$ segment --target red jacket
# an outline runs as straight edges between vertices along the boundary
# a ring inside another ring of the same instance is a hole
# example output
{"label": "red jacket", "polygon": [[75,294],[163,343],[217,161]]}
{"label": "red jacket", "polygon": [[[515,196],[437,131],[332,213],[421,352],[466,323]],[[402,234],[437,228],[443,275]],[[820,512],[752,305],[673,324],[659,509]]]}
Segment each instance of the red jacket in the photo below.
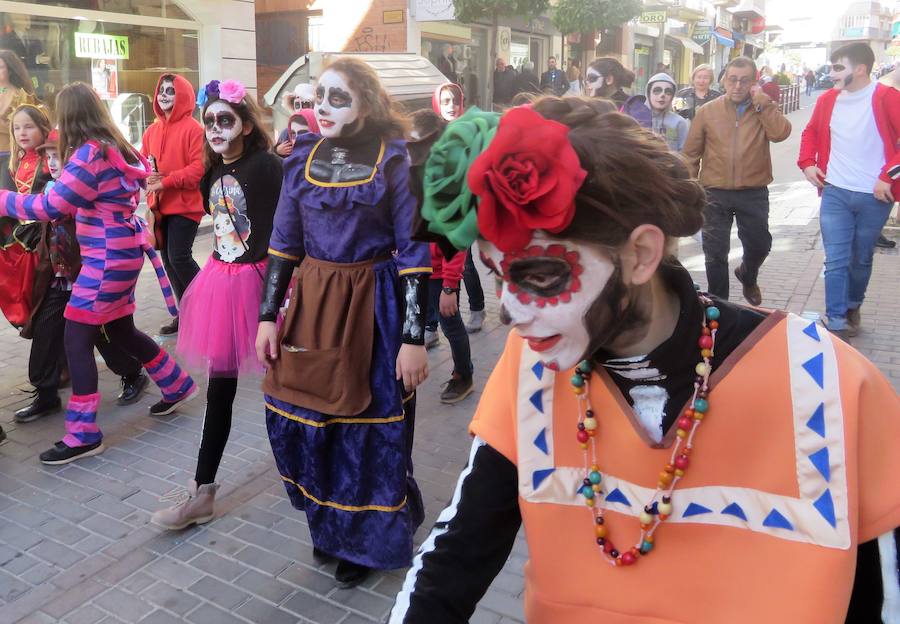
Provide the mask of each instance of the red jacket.
{"label": "red jacket", "polygon": [[[891,191],[895,198],[900,198],[900,145],[900,91],[879,83],[875,89],[872,101],[876,125],[884,146],[885,165],[879,176],[881,180],[891,183]],[[800,151],[797,164],[802,169],[815,165],[826,174],[831,147],[830,122],[839,90],[833,89],[821,95],[817,101],[811,119],[802,133]]]}
{"label": "red jacket", "polygon": [[456,253],[451,260],[447,260],[436,243],[430,243],[431,258],[433,271],[429,279],[442,279],[442,287],[454,288],[458,288],[468,251],[461,251]]}
{"label": "red jacket", "polygon": [[145,131],[142,141],[141,152],[145,157],[153,156],[159,172],[164,176],[162,180],[163,190],[154,208],[164,215],[180,215],[199,222],[204,214],[199,184],[204,172],[203,151],[205,136],[203,128],[191,115],[195,105],[195,92],[189,81],[182,76],[174,75],[176,100],[168,118],[155,100],[159,85],[153,95],[153,107],[158,119]]}

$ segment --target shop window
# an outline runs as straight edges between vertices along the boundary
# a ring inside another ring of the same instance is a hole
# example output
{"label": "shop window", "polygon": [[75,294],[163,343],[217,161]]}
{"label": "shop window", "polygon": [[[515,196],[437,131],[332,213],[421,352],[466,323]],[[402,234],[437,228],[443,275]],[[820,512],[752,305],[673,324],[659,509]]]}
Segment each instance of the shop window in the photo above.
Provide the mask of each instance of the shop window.
{"label": "shop window", "polygon": [[177,73],[185,77],[197,88],[199,77],[198,35],[196,31],[100,21],[52,18],[0,12],[1,35],[0,47],[12,50],[22,58],[31,75],[37,94],[52,111],[55,104],[55,95],[63,85],[79,80],[92,85],[109,107],[121,129],[132,143],[138,144],[145,128],[153,121],[152,101],[159,76],[164,73]]}

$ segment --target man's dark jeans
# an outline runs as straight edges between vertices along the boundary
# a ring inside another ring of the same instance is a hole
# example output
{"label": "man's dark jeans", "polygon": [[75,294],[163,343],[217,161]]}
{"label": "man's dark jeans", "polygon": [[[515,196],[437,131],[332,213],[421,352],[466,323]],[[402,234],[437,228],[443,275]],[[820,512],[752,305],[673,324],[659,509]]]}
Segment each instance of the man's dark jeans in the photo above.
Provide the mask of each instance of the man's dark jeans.
{"label": "man's dark jeans", "polygon": [[192,247],[198,230],[199,224],[191,219],[178,215],[167,215],[162,218],[165,244],[160,254],[167,274],[173,288],[174,294],[179,301],[190,283],[200,270],[192,254]]}
{"label": "man's dark jeans", "polygon": [[469,302],[469,308],[471,312],[482,311],[485,307],[485,297],[480,278],[473,259],[473,249],[469,248],[464,266],[463,278]]}
{"label": "man's dark jeans", "polygon": [[[428,308],[426,316],[426,328],[430,331],[436,331],[439,322],[443,332],[450,344],[452,357],[454,365],[454,372],[467,379],[471,379],[473,370],[471,359],[471,351],[468,334],[465,328],[459,309],[454,316],[446,317],[440,314],[439,305],[442,288],[442,279],[430,279],[429,284],[429,295]],[[457,304],[459,300],[459,294],[457,293]]]}
{"label": "man's dark jeans", "polygon": [[767,187],[732,190],[708,188],[709,204],[705,210],[702,243],[706,264],[708,292],[726,300],[729,295],[729,271],[728,260],[732,222],[736,219],[738,237],[743,245],[743,276],[745,285],[753,285],[757,283],[759,269],[765,260],[771,248],[772,238],[768,228],[769,196]]}

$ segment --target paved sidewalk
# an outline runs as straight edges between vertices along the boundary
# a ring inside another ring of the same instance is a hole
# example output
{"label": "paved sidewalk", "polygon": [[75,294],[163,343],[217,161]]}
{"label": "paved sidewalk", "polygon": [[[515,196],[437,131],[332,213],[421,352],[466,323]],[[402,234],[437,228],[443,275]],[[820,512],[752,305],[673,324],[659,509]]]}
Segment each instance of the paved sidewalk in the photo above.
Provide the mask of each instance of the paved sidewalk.
{"label": "paved sidewalk", "polygon": [[[40,466],[36,456],[62,435],[62,414],[27,425],[12,424],[12,411],[25,404],[27,344],[8,328],[0,329],[0,421],[11,438],[0,450],[0,624],[62,622],[72,624],[129,622],[210,624],[306,622],[350,624],[383,620],[402,581],[403,571],[375,575],[360,588],[340,591],[332,581],[333,565],[316,565],[304,516],[290,507],[273,463],[266,435],[257,380],[242,380],[235,408],[233,429],[220,472],[219,518],[204,527],[167,534],[147,524],[151,512],[159,507],[158,497],[192,478],[204,409],[202,397],[174,416],[154,420],[145,414],[159,393],[151,389],[137,406],[116,409],[117,380],[101,366],[101,423],[109,449],[103,455],[58,468]],[[772,149],[777,173],[772,189],[773,252],[760,277],[766,305],[814,315],[823,311],[822,254],[818,231],[816,195],[794,165],[800,133],[811,111],[807,108],[792,114],[793,137]],[[478,399],[478,392],[456,406],[442,406],[436,398],[452,367],[446,340],[431,355],[432,375],[420,391],[414,460],[429,517],[416,538],[421,541],[451,493],[470,446],[466,428]],[[879,252],[863,317],[863,332],[853,342],[900,386],[900,321],[894,320],[900,305],[900,262],[895,251]],[[481,603],[472,622],[496,624],[522,623],[522,568],[528,554],[521,534],[509,561]],[[477,386],[480,390],[503,346],[507,330],[498,324],[491,277],[482,275],[489,304],[486,328],[472,340]],[[168,317],[149,266],[140,283],[138,326],[151,333]],[[680,256],[699,282],[704,283],[702,251],[690,238],[681,245]],[[211,244],[208,231],[195,244],[198,258],[205,258]],[[735,264],[740,244],[733,238]],[[731,291],[740,297],[736,281]]]}

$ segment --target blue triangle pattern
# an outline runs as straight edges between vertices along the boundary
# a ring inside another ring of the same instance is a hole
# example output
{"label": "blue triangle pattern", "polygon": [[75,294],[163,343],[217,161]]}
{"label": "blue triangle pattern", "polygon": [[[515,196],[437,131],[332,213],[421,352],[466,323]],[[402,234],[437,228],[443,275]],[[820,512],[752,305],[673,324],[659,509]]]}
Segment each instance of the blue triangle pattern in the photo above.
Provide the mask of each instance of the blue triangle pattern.
{"label": "blue triangle pattern", "polygon": [[546,428],[541,430],[541,431],[535,439],[534,442],[535,446],[542,451],[545,455],[549,455],[546,437]]}
{"label": "blue triangle pattern", "polygon": [[551,468],[547,469],[538,470],[534,471],[532,476],[533,482],[533,489],[537,490],[540,484],[551,474],[555,471],[555,468]]}
{"label": "blue triangle pattern", "polygon": [[618,488],[615,488],[606,496],[605,501],[613,503],[621,503],[631,507],[630,501],[627,498]]}
{"label": "blue triangle pattern", "polygon": [[826,432],[825,433],[824,410],[824,404],[820,403],[813,414],[807,422],[806,426],[818,434],[820,437],[825,438]]}
{"label": "blue triangle pattern", "polygon": [[688,506],[683,513],[682,517],[688,517],[712,512],[712,510],[702,505],[692,502]]}
{"label": "blue triangle pattern", "polygon": [[772,509],[769,514],[763,522],[763,526],[774,528],[781,528],[794,531],[793,525],[776,509]]}
{"label": "blue triangle pattern", "polygon": [[745,521],[748,521],[745,513],[740,505],[734,502],[724,508],[721,512],[722,514],[731,515],[739,518]]}
{"label": "blue triangle pattern", "polygon": [[541,414],[544,412],[543,407],[543,403],[542,399],[543,389],[540,389],[533,393],[529,400]]}
{"label": "blue triangle pattern", "polygon": [[820,388],[824,388],[823,381],[823,354],[819,353],[808,360],[802,365],[807,372],[816,382]]}
{"label": "blue triangle pattern", "polygon": [[809,336],[818,342],[820,342],[820,339],[815,322],[811,322],[803,331],[803,333]]}
{"label": "blue triangle pattern", "polygon": [[537,362],[531,369],[538,380],[542,379],[544,368],[543,364],[541,362]]}
{"label": "blue triangle pattern", "polygon": [[813,504],[815,508],[829,523],[834,528],[836,528],[836,520],[833,501],[830,492],[827,488],[824,492]]}
{"label": "blue triangle pattern", "polygon": [[824,447],[808,456],[811,462],[822,475],[826,481],[830,481],[830,469],[829,452],[828,447]]}

